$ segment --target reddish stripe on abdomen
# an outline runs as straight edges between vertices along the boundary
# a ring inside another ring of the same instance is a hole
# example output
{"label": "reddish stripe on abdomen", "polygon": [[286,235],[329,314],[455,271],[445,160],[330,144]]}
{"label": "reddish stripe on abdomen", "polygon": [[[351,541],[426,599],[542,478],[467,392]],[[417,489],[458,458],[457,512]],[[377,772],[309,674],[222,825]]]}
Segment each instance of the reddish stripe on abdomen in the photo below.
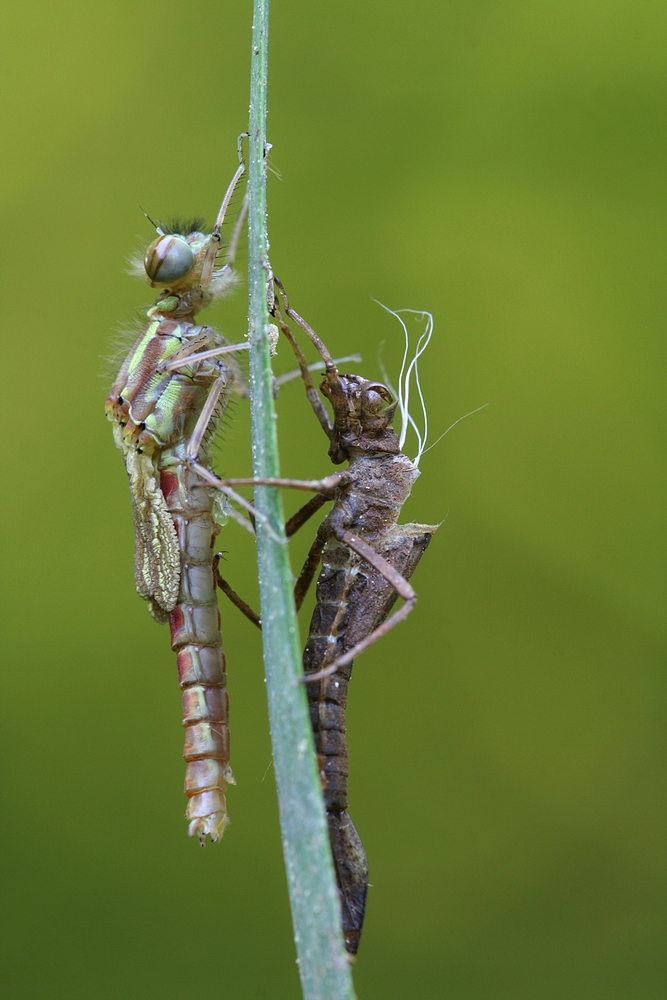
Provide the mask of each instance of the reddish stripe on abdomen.
{"label": "reddish stripe on abdomen", "polygon": [[184,612],[181,605],[177,605],[169,614],[169,621],[172,644],[172,649],[176,643],[177,637],[179,633],[183,628],[184,624]]}
{"label": "reddish stripe on abdomen", "polygon": [[174,506],[178,499],[179,489],[179,483],[177,474],[171,471],[165,470],[160,470],[160,487],[167,503],[168,508]]}

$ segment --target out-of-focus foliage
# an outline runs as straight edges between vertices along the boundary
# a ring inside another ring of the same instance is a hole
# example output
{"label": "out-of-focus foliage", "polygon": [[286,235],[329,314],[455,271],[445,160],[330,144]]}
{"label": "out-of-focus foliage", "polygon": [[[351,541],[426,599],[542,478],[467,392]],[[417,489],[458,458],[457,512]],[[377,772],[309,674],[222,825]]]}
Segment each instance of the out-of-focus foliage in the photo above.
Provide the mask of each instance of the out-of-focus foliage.
{"label": "out-of-focus foliage", "polygon": [[[462,414],[488,402],[426,455],[406,517],[443,524],[413,580],[421,598],[412,618],[356,663],[349,713],[352,811],[370,857],[372,887],[355,979],[360,997],[593,1000],[664,998],[666,890],[664,744],[665,453],[663,445],[667,134],[666,9],[659,3],[604,2],[312,3],[276,0],[271,14],[269,222],[273,264],[297,306],[337,354],[362,351],[363,373],[378,378],[377,349],[395,375],[400,357],[399,326],[371,300],[433,311],[437,332],[422,369],[433,439]],[[280,999],[299,995],[277,822],[258,635],[233,609],[223,606],[231,700],[233,766],[239,784],[228,796],[232,822],[222,845],[201,851],[185,834],[178,691],[167,631],[151,621],[132,584],[132,519],[125,476],[102,411],[114,364],[113,332],[135,322],[151,293],[123,272],[127,255],[152,234],[136,203],[153,215],[214,214],[235,164],[235,136],[247,123],[250,3],[26,3],[3,14],[3,188],[3,798],[4,996],[22,998],[166,998],[196,995]],[[330,472],[324,438],[295,382],[278,399],[283,469],[301,477]],[[230,476],[249,472],[247,406],[240,400],[223,433],[217,468]],[[221,538],[227,578],[254,601],[252,542],[232,523]],[[234,340],[244,333],[245,294],[241,291],[209,315]],[[311,537],[306,528],[293,556],[296,567]],[[293,367],[283,347],[278,370]]]}

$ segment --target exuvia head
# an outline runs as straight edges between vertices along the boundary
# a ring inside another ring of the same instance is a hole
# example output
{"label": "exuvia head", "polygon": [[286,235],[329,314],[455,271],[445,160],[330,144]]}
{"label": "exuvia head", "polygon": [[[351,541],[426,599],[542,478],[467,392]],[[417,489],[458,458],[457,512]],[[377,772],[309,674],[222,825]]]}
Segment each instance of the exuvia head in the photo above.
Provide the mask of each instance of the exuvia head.
{"label": "exuvia head", "polygon": [[332,404],[335,424],[342,430],[353,424],[357,424],[357,431],[361,429],[373,432],[381,432],[391,425],[397,405],[389,389],[381,383],[368,380],[353,374],[340,374],[334,370],[324,374],[320,388],[322,392]]}
{"label": "exuvia head", "polygon": [[355,374],[340,374],[330,367],[321,384],[321,390],[331,403],[334,413],[334,423],[331,441],[330,454],[335,465],[350,458],[348,448],[360,448],[365,451],[398,452],[398,439],[391,426],[397,404],[389,389],[381,383],[365,379]]}

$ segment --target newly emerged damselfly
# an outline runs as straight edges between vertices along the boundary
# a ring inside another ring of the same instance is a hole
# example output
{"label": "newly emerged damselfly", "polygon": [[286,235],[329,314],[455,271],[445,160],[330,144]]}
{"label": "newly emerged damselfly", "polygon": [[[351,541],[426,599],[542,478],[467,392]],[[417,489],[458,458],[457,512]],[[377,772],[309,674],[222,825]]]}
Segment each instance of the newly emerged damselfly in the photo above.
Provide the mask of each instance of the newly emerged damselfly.
{"label": "newly emerged damselfly", "polygon": [[185,738],[187,813],[190,836],[197,835],[203,847],[207,833],[213,842],[221,837],[227,822],[226,787],[234,781],[229,764],[228,696],[212,554],[220,523],[227,515],[219,493],[209,487],[192,468],[193,458],[208,469],[213,435],[230,397],[243,381],[232,353],[248,345],[231,345],[212,327],[195,323],[195,315],[236,284],[232,265],[244,212],[242,207],[223,267],[217,263],[222,250],[220,233],[233,193],[245,169],[242,160],[227,190],[211,234],[203,233],[198,223],[156,227],[158,235],[134,270],[160,291],[156,303],[148,311],[148,324],[124,360],[105,407],[127,470],[134,515],[136,591],[148,602],[150,613],[159,623],[169,622],[182,691]]}

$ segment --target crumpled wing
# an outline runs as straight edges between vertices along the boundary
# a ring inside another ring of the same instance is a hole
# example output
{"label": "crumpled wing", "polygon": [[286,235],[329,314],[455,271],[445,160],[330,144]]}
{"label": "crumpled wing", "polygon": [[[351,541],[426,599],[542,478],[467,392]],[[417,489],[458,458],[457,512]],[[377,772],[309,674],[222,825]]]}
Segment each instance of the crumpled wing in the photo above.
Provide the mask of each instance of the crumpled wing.
{"label": "crumpled wing", "polygon": [[150,456],[132,449],[125,455],[133,507],[135,535],[135,586],[138,593],[149,602],[150,613],[158,621],[164,624],[168,619],[168,613],[174,609],[178,599],[180,579],[180,557],[177,534]]}

